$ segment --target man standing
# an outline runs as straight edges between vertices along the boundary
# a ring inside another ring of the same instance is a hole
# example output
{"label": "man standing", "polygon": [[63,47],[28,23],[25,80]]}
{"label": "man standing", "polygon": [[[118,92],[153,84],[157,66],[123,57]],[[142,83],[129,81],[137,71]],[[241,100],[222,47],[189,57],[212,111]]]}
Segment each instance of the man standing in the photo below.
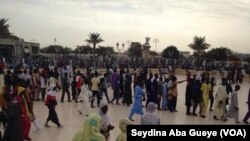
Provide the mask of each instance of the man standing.
{"label": "man standing", "polygon": [[245,116],[243,120],[244,123],[249,124],[249,122],[247,121],[250,117],[250,88],[249,91],[247,104],[248,106],[248,111]]}
{"label": "man standing", "polygon": [[69,84],[68,73],[66,73],[65,72],[64,77],[62,80],[62,91],[61,102],[64,102],[64,97],[66,91],[68,98],[68,102],[71,102],[69,88]]}
{"label": "man standing", "polygon": [[202,104],[201,108],[202,106],[201,113],[201,117],[204,118],[206,117],[206,112],[208,108],[209,100],[209,94],[211,90],[211,85],[209,83],[209,79],[206,79],[206,83],[203,83],[201,87],[202,95],[202,99],[201,106]]}
{"label": "man standing", "polygon": [[[101,96],[100,98],[99,87],[100,79],[98,78],[98,74],[96,71],[95,74],[93,78],[91,80],[92,87],[91,88],[93,95],[93,97],[95,97],[96,95],[97,99],[97,106],[99,107]],[[91,107],[94,108],[93,101],[94,103],[94,98],[91,100]]]}
{"label": "man standing", "polygon": [[226,101],[228,98],[227,92],[226,89],[226,84],[227,80],[226,78],[222,78],[222,84],[218,87],[218,91],[217,91],[214,110],[214,114],[213,118],[217,120],[218,120],[218,118],[220,119],[225,115],[226,111]]}

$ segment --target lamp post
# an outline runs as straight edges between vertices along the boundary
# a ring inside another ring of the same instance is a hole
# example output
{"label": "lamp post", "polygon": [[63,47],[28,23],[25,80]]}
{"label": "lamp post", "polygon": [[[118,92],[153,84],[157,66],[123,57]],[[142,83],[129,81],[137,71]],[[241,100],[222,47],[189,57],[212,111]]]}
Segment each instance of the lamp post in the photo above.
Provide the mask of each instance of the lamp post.
{"label": "lamp post", "polygon": [[157,43],[159,43],[159,40],[157,38],[152,41],[155,43],[155,54],[156,52]]}
{"label": "lamp post", "polygon": [[229,60],[230,52],[228,51],[226,52],[227,58],[227,65],[229,68]]}
{"label": "lamp post", "polygon": [[55,45],[56,47],[56,43],[57,39],[55,37],[54,39]]}
{"label": "lamp post", "polygon": [[117,41],[116,47],[117,45],[117,49],[119,53],[123,53],[122,52],[124,49],[125,44],[123,42],[122,44],[122,48],[119,48],[119,43]]}
{"label": "lamp post", "polygon": [[173,51],[169,51],[168,53],[170,58],[169,59],[171,64],[172,64],[172,60],[170,59],[172,59]]}
{"label": "lamp post", "polygon": [[55,46],[55,50],[57,54],[57,61],[59,57],[58,58],[58,54],[59,50],[58,47]]}
{"label": "lamp post", "polygon": [[119,53],[121,55],[123,50],[124,50],[125,45],[126,44],[122,43],[122,47],[120,49],[118,41],[116,45],[116,46]]}

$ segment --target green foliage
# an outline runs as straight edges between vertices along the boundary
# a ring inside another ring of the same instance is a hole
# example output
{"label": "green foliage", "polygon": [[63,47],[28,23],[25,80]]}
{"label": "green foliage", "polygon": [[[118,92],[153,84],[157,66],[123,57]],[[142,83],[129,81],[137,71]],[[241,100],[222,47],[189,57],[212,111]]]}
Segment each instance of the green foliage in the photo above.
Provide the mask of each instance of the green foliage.
{"label": "green foliage", "polygon": [[82,54],[92,54],[93,52],[93,48],[92,48],[89,46],[78,46],[74,51],[74,53],[79,53],[80,52]]}
{"label": "green foliage", "polygon": [[149,54],[152,56],[156,56],[157,54],[158,53],[154,51],[150,51]]}
{"label": "green foliage", "polygon": [[142,48],[140,47],[142,47],[141,43],[137,42],[132,42],[128,50],[129,56],[134,57],[141,57],[142,55]]}
{"label": "green foliage", "polygon": [[105,47],[103,46],[99,46],[96,50],[96,52],[98,56],[105,56],[110,54],[114,54],[114,50],[113,47],[108,47],[110,46]]}
{"label": "green foliage", "polygon": [[233,52],[229,49],[226,47],[221,47],[219,48],[214,48],[207,52],[205,56],[207,58],[212,60],[223,61],[228,59],[228,55],[231,55]]}
{"label": "green foliage", "polygon": [[193,43],[189,44],[188,46],[192,49],[194,50],[194,55],[195,53],[197,58],[196,65],[197,67],[201,64],[200,59],[200,58],[202,54],[202,52],[203,52],[211,46],[210,44],[206,43],[205,35],[204,37],[200,37],[196,36],[193,38]]}
{"label": "green foliage", "polygon": [[238,57],[234,55],[230,55],[229,58],[230,61],[241,61]]}
{"label": "green foliage", "polygon": [[250,57],[248,57],[243,60],[249,63],[250,63]]}
{"label": "green foliage", "polygon": [[6,38],[10,39],[19,40],[19,38],[11,33],[10,34],[9,28],[9,24],[7,24],[8,19],[3,18],[1,19],[0,20],[0,38]]}
{"label": "green foliage", "polygon": [[200,53],[198,52],[208,49],[210,46],[210,44],[207,44],[206,41],[205,37],[206,36],[202,37],[195,36],[193,39],[193,43],[189,44],[188,46],[196,52]]}
{"label": "green foliage", "polygon": [[41,52],[46,53],[60,54],[69,55],[72,51],[72,49],[68,47],[64,47],[60,45],[51,45],[47,47],[41,49]]}
{"label": "green foliage", "polygon": [[167,47],[162,51],[162,57],[165,58],[178,59],[180,54],[179,50],[176,48],[178,47],[176,47],[172,45]]}
{"label": "green foliage", "polygon": [[100,34],[98,33],[90,33],[89,35],[89,39],[86,39],[86,43],[87,42],[91,44],[93,44],[94,57],[95,57],[95,53],[96,45],[97,44],[104,41],[100,36]]}

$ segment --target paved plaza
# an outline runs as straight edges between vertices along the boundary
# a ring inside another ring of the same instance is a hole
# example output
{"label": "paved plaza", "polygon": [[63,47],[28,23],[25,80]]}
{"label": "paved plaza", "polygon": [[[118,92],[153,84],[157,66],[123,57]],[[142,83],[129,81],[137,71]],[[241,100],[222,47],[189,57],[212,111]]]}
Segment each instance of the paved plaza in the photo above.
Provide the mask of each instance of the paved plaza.
{"label": "paved plaza", "polygon": [[[81,115],[77,112],[76,107],[76,102],[68,102],[60,103],[61,91],[57,94],[58,104],[56,108],[60,122],[65,127],[61,128],[57,128],[57,126],[50,122],[51,127],[49,128],[44,127],[44,124],[48,115],[48,110],[42,101],[34,102],[34,111],[37,119],[41,126],[42,127],[40,131],[35,131],[33,124],[30,132],[30,136],[33,141],[71,141],[73,135],[83,127],[83,122],[86,117],[85,115]],[[177,104],[177,108],[178,112],[172,113],[168,111],[157,111],[157,113],[161,119],[161,124],[235,124],[235,120],[230,118],[227,122],[212,120],[213,113],[211,112],[208,113],[208,117],[204,119],[198,116],[197,117],[191,116],[186,116],[185,98],[186,82],[178,84],[178,95],[179,93]],[[127,118],[130,112],[131,107],[120,105],[113,104],[115,105],[110,104],[108,113],[111,118],[111,123],[116,127],[111,132],[111,136],[110,141],[114,141],[119,132],[120,133],[118,125],[121,118]],[[250,83],[246,81],[241,85],[241,89],[238,94],[240,111],[240,118],[241,122],[247,111],[247,106],[246,102],[248,94]],[[136,115],[132,118],[135,120],[133,124],[140,124],[140,115]],[[185,76],[178,75],[177,77],[179,81],[185,79]],[[113,92],[109,87],[109,97],[112,98],[113,96]],[[92,108],[90,112],[98,112],[98,108]],[[221,79],[217,79],[217,83],[219,83]],[[215,92],[217,91],[217,87],[215,87]],[[106,101],[105,97],[102,99]],[[67,96],[65,100],[67,100]],[[95,103],[96,106],[96,100]]]}

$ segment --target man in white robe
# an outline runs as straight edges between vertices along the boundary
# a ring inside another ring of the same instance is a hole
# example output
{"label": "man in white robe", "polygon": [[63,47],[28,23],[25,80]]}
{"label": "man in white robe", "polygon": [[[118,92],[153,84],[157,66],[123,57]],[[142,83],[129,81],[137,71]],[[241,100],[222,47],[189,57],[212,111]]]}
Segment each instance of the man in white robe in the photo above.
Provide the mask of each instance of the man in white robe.
{"label": "man in white robe", "polygon": [[226,84],[227,79],[223,78],[222,80],[222,84],[218,86],[218,90],[216,95],[214,107],[214,114],[213,118],[217,120],[222,118],[225,115],[226,111],[226,101],[228,98],[228,97],[225,84]]}
{"label": "man in white robe", "polygon": [[235,86],[235,90],[231,95],[231,101],[229,107],[228,114],[227,112],[223,118],[224,121],[227,121],[227,117],[235,118],[235,122],[237,123],[241,123],[239,121],[239,111],[238,102],[238,98],[237,91],[241,90],[240,89],[240,86],[238,85]]}
{"label": "man in white robe", "polygon": [[79,96],[78,95],[78,100],[79,104],[77,108],[77,109],[80,115],[81,114],[82,114],[83,109],[84,110],[84,114],[87,116],[89,115],[90,109],[89,94],[90,93],[88,87],[87,83],[86,85],[86,80],[82,83],[84,83],[81,88],[81,92]]}

